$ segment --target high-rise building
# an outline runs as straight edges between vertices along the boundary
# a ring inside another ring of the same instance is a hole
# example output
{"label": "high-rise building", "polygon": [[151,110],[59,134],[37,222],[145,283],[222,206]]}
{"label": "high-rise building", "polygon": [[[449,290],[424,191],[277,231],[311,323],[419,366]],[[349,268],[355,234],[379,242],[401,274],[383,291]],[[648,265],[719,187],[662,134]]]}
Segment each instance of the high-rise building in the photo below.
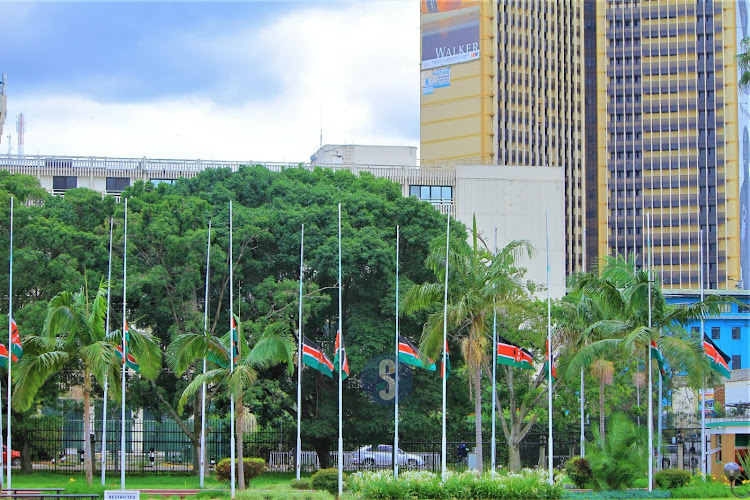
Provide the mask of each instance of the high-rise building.
{"label": "high-rise building", "polygon": [[563,168],[565,180],[565,238],[566,270],[570,272],[582,270],[584,254],[583,230],[585,213],[584,140],[583,2],[567,0],[506,0],[498,2],[483,0],[423,0],[422,5],[422,40],[421,155],[422,165],[475,164],[505,166],[550,166]]}
{"label": "high-rise building", "polygon": [[[735,287],[740,279],[740,205],[738,161],[737,37],[735,9],[739,9],[743,27],[747,24],[745,0],[587,0],[422,1],[422,49],[421,156],[423,164],[478,163],[502,166],[555,166],[565,169],[566,273],[582,270],[604,255],[637,253],[641,265],[647,248],[646,214],[653,226],[654,265],[665,287],[699,288],[699,232],[703,230],[704,288]],[[463,46],[478,47],[476,52],[460,58]],[[747,273],[750,286],[750,253],[747,249]],[[746,202],[750,221],[750,187]],[[750,227],[742,232],[750,240]]]}
{"label": "high-rise building", "polygon": [[656,1],[597,1],[596,19],[598,130],[598,234],[600,255],[638,253],[641,257],[647,252],[646,215],[650,214],[653,224],[654,265],[664,286],[676,288],[700,288],[700,232],[703,231],[704,288],[732,287],[739,279],[739,193],[737,159],[737,93],[735,23],[735,1],[688,0]]}

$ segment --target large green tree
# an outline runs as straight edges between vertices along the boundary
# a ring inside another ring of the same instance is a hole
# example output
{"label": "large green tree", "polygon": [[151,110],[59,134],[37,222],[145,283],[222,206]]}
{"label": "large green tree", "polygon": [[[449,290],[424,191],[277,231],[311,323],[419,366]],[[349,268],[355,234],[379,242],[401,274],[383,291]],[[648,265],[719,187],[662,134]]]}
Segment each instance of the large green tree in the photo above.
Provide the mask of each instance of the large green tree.
{"label": "large green tree", "polygon": [[529,243],[524,241],[512,241],[495,255],[480,246],[474,217],[472,246],[463,239],[453,238],[447,251],[449,283],[445,284],[446,246],[435,246],[425,262],[431,270],[439,281],[413,286],[407,294],[403,309],[406,313],[432,308],[441,303],[447,286],[448,302],[446,315],[442,310],[433,312],[425,323],[422,338],[422,348],[426,354],[434,359],[439,359],[443,348],[444,317],[447,317],[447,327],[459,342],[462,356],[467,366],[469,388],[474,397],[476,422],[475,429],[477,448],[477,466],[480,472],[483,466],[482,445],[482,369],[487,369],[492,350],[489,328],[494,309],[502,315],[511,314],[526,307],[529,301],[522,279],[523,273],[517,262],[524,252],[531,256],[532,249]]}

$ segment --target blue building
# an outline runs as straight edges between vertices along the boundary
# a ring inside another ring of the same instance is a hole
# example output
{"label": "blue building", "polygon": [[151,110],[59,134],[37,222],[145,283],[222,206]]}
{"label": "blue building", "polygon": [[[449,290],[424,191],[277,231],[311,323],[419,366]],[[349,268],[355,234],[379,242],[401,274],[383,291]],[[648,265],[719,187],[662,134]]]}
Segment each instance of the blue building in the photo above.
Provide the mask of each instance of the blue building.
{"label": "blue building", "polygon": [[[750,368],[750,290],[708,290],[704,294],[718,295],[732,298],[738,302],[724,305],[720,315],[704,319],[704,330],[707,336],[725,353],[731,357],[730,369],[735,370],[746,368]],[[665,300],[670,304],[691,304],[700,301],[700,290],[664,290]],[[700,320],[691,322],[689,329],[698,334],[700,330]]]}

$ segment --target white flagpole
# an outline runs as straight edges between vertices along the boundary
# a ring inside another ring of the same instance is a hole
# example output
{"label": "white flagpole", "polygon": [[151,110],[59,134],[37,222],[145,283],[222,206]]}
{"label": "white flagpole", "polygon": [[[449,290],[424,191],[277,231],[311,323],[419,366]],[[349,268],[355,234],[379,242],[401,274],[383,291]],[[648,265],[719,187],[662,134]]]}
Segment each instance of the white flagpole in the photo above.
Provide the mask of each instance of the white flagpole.
{"label": "white flagpole", "polygon": [[[233,262],[232,239],[233,227],[232,202],[230,199],[229,206],[229,284],[230,292],[229,296],[230,308],[230,347],[229,351],[230,365],[230,374],[234,369],[234,334],[233,329],[234,325],[233,314]],[[230,397],[230,440],[231,479],[231,499],[234,500],[236,496],[236,489],[235,485],[236,475],[236,467],[245,465],[236,464],[235,457],[235,421],[234,398],[232,394]]]}
{"label": "white flagpole", "polygon": [[10,218],[10,245],[9,274],[9,311],[8,315],[9,321],[9,334],[7,372],[8,370],[7,388],[8,392],[7,397],[7,437],[6,441],[7,447],[6,459],[7,465],[7,489],[11,490],[11,479],[12,473],[11,469],[12,461],[11,430],[11,411],[12,389],[11,369],[12,365],[12,311],[13,283],[12,279],[13,273],[13,221],[14,199],[15,198],[11,197]]}
{"label": "white flagpole", "polygon": [[[585,383],[584,369],[581,368],[580,377],[580,454],[581,458],[585,458]],[[587,262],[586,259],[586,230],[584,227],[583,234],[584,243],[583,248],[583,272],[586,273]]]}
{"label": "white flagpole", "polygon": [[545,214],[546,224],[546,249],[547,294],[548,318],[547,326],[548,376],[548,458],[549,480],[550,484],[554,484],[553,469],[553,442],[552,419],[552,388],[553,382],[552,371],[553,362],[551,334],[551,308],[550,285],[550,266],[549,229],[549,214],[547,209]]}
{"label": "white flagpole", "polygon": [[[701,473],[705,482],[707,472],[706,459],[706,430],[705,415],[706,411],[705,404],[705,386],[701,390],[701,464]],[[703,250],[703,232],[702,228],[699,232],[699,268],[700,290],[700,298],[702,304],[704,300]],[[702,315],[701,318],[701,337],[700,341],[702,345],[704,334],[704,320]]]}
{"label": "white flagpole", "polygon": [[343,406],[342,390],[343,370],[343,356],[344,352],[343,345],[342,318],[342,293],[341,248],[341,202],[338,205],[338,248],[339,252],[338,259],[338,333],[339,344],[337,353],[338,357],[338,497],[341,498],[343,490],[343,424],[342,420]]}
{"label": "white flagpole", "polygon": [[446,246],[445,279],[444,290],[444,318],[443,339],[442,376],[442,426],[441,449],[441,479],[444,483],[446,479],[447,467],[447,445],[446,422],[446,406],[447,384],[447,371],[446,367],[447,357],[447,304],[448,298],[449,254],[450,214],[447,214]]}
{"label": "white flagpole", "polygon": [[125,448],[125,375],[127,364],[126,362],[128,353],[127,352],[126,331],[127,327],[126,310],[126,272],[127,266],[126,262],[127,250],[127,198],[125,198],[124,211],[124,227],[123,250],[123,300],[122,304],[123,308],[122,340],[123,346],[121,374],[121,461],[120,465],[121,469],[121,490],[125,490],[126,451]]}
{"label": "white flagpole", "polygon": [[[205,481],[205,459],[207,454],[206,445],[206,383],[204,382],[201,389],[201,427],[200,448],[201,450],[199,459],[200,463],[200,487],[203,488]],[[211,232],[212,222],[209,220],[207,248],[206,273],[205,283],[204,304],[204,335],[208,335],[209,288],[210,252]],[[205,374],[207,370],[207,361],[205,356],[203,359],[203,373]]]}
{"label": "white flagpole", "polygon": [[[653,491],[653,391],[652,368],[651,349],[650,342],[646,349],[646,364],[648,371],[648,469],[648,492]],[[652,326],[652,282],[652,273],[650,257],[651,253],[650,214],[648,211],[646,215],[647,237],[647,251],[648,295],[648,326],[650,330]]]}
{"label": "white flagpole", "polygon": [[[657,470],[662,470],[662,454],[663,424],[663,375],[660,368],[659,372],[658,387],[658,401],[657,434],[657,447],[658,451],[657,456],[657,462],[656,466]],[[652,269],[652,276],[655,280],[655,273],[653,269],[653,256],[654,254],[653,241],[650,245],[649,252],[650,266]],[[649,228],[650,235],[653,235],[654,219],[651,217]]]}
{"label": "white flagpole", "polygon": [[[493,308],[493,333],[492,356],[493,363],[492,368],[492,395],[491,428],[491,470],[496,471],[496,383],[497,361],[497,346],[498,342],[497,335],[497,312],[496,308]],[[494,254],[497,255],[497,227],[495,227],[494,234]],[[495,288],[493,284],[493,289]]]}
{"label": "white flagpole", "polygon": [[395,369],[394,378],[395,376],[395,411],[394,438],[393,453],[394,477],[398,478],[398,471],[399,422],[399,330],[399,253],[400,231],[397,224],[396,245],[396,278],[395,301]]}
{"label": "white flagpole", "polygon": [[[108,389],[108,373],[105,373],[103,404],[102,427],[101,472],[101,483],[104,487],[106,479],[106,455],[107,433],[107,411]],[[113,219],[110,218],[109,258],[108,265],[107,298],[107,308],[105,330],[105,338],[109,336],[110,330],[110,306],[111,274],[113,230]]]}
{"label": "white flagpole", "polygon": [[298,368],[297,391],[297,426],[296,449],[295,465],[296,471],[296,479],[300,481],[301,469],[301,427],[302,383],[303,357],[303,321],[302,316],[303,312],[302,305],[303,283],[303,266],[304,244],[304,223],[301,227],[300,254],[299,291],[298,331]]}

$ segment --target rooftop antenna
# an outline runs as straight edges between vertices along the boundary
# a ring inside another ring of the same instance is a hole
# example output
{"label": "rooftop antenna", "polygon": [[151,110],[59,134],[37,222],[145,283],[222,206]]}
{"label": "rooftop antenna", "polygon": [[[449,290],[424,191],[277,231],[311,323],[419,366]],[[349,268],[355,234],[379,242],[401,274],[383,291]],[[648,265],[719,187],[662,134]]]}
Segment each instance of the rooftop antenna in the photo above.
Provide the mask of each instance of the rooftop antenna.
{"label": "rooftop antenna", "polygon": [[7,135],[8,143],[8,156],[10,156],[12,152],[12,148],[11,135],[9,134]]}
{"label": "rooftop antenna", "polygon": [[319,150],[322,150],[322,104],[321,102],[320,113],[320,139]]}
{"label": "rooftop antenna", "polygon": [[17,139],[18,143],[17,152],[18,155],[23,156],[24,154],[24,133],[26,129],[26,125],[23,113],[18,115],[17,120],[16,128],[17,132]]}

